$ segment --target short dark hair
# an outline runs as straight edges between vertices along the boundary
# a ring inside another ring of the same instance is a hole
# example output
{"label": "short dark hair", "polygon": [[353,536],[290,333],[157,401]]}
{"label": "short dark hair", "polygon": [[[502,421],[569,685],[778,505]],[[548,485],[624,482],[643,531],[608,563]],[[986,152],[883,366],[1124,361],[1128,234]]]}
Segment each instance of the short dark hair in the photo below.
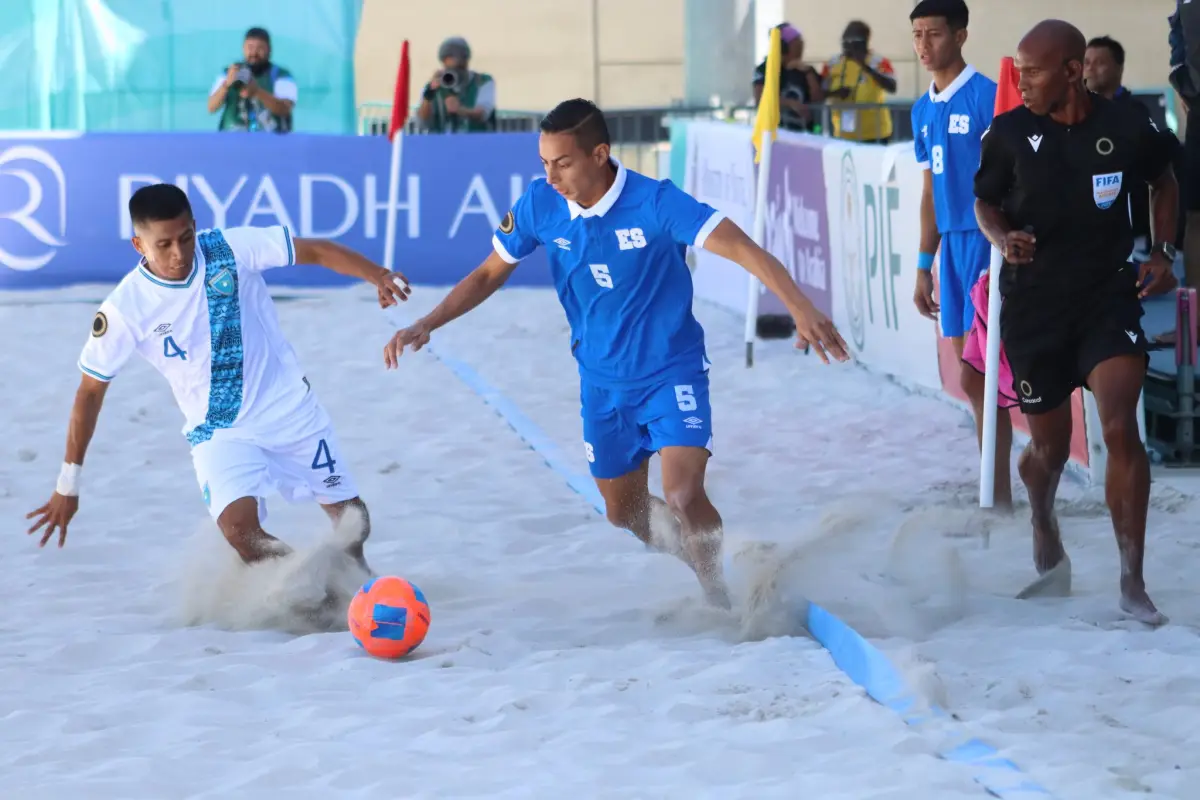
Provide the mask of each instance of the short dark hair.
{"label": "short dark hair", "polygon": [[910,15],[910,21],[924,18],[939,17],[945,18],[950,29],[955,31],[968,28],[969,10],[964,0],[922,0],[916,6]]}
{"label": "short dark hair", "polygon": [[270,36],[267,30],[262,27],[252,27],[245,33],[244,40],[254,39],[261,40],[269,46],[270,44]]}
{"label": "short dark hair", "polygon": [[844,29],[843,34],[843,39],[860,36],[865,39],[869,40],[871,36],[871,28],[865,21],[859,20],[851,20]]}
{"label": "short dark hair", "polygon": [[1125,62],[1125,50],[1119,42],[1108,36],[1101,36],[1091,39],[1087,44],[1087,48],[1104,48],[1108,49],[1117,65],[1124,66]]}
{"label": "short dark hair", "polygon": [[189,200],[185,192],[173,184],[160,183],[141,187],[133,193],[128,202],[129,215],[134,226],[147,222],[174,220],[184,215],[193,216]]}
{"label": "short dark hair", "polygon": [[544,116],[540,124],[540,130],[544,133],[572,133],[580,147],[588,153],[601,144],[611,145],[608,128],[602,111],[593,103],[585,99],[577,98],[561,102]]}

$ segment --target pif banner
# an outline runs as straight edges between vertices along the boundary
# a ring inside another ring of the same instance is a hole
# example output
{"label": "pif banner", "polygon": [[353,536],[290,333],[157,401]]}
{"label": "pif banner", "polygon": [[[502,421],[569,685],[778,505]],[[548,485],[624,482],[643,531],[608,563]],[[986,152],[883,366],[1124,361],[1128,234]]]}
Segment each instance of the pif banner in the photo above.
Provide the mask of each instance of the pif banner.
{"label": "pif banner", "polygon": [[914,158],[912,144],[885,146],[830,143],[823,152],[828,199],[827,206],[833,234],[830,240],[830,258],[836,266],[833,282],[833,318],[857,361],[885,373],[903,376],[906,381],[938,391],[942,386],[938,363],[936,323],[922,317],[912,301],[919,246],[919,212],[923,175]]}

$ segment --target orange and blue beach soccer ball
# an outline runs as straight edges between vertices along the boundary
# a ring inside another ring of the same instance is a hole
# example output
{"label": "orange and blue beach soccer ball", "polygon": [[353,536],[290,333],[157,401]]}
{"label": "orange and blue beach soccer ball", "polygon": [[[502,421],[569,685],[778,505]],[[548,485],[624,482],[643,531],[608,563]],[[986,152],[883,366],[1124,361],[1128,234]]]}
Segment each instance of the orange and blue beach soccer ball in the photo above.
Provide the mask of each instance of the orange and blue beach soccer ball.
{"label": "orange and blue beach soccer ball", "polygon": [[395,659],[408,655],[423,642],[430,624],[430,608],[421,590],[408,581],[394,576],[384,576],[373,579],[361,587],[349,606],[348,617],[350,631],[356,641],[367,653],[378,658]]}

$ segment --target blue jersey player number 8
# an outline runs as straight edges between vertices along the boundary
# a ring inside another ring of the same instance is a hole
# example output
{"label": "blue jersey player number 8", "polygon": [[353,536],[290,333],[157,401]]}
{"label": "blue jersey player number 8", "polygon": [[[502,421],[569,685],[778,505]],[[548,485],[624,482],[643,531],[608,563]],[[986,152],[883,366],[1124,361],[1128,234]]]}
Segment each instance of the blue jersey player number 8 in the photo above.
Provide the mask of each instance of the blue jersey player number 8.
{"label": "blue jersey player number 8", "polygon": [[[847,360],[846,346],[832,324],[801,292],[784,268],[720,213],[666,181],[658,181],[625,168],[611,157],[608,133],[602,112],[587,100],[567,100],[542,120],[539,152],[548,177],[536,180],[500,222],[492,240],[493,253],[428,315],[395,335],[385,348],[385,363],[392,369],[405,348],[419,349],[436,329],[470,310],[500,288],[522,259],[541,247],[547,250],[555,289],[570,326],[569,346],[580,373],[584,457],[605,501],[608,520],[658,549],[674,553],[695,571],[710,603],[730,606],[720,569],[721,518],[704,492],[704,472],[712,447],[712,416],[704,332],[692,312],[693,286],[685,257],[686,247],[702,247],[742,265],[785,302],[797,324],[798,345],[810,344],[822,359]],[[665,500],[649,496],[647,462],[655,452],[661,455]]]}

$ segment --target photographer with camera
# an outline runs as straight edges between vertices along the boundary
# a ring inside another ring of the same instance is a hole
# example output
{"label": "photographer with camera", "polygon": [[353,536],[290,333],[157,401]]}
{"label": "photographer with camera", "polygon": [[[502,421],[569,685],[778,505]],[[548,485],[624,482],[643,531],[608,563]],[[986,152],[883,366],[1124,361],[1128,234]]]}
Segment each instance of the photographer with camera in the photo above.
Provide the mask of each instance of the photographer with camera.
{"label": "photographer with camera", "polygon": [[462,37],[450,37],[439,46],[438,57],[442,64],[425,88],[417,115],[426,131],[434,133],[483,132],[495,130],[495,82],[490,75],[469,70],[471,52],[468,43]]}
{"label": "photographer with camera", "polygon": [[832,112],[833,135],[838,138],[865,143],[887,144],[893,133],[892,113],[884,105],[886,94],[894,94],[898,88],[893,67],[887,59],[872,52],[869,47],[871,31],[865,22],[854,20],[846,26],[842,39],[842,54],[832,59],[825,65],[822,75],[827,98],[833,105],[838,102],[858,106],[878,106],[878,108],[852,108]]}
{"label": "photographer with camera", "polygon": [[297,86],[289,71],[270,61],[271,49],[269,33],[264,29],[256,26],[247,31],[243,45],[243,61],[232,64],[217,79],[208,98],[208,113],[221,113],[218,129],[222,131],[266,131],[283,133],[292,131],[292,112],[298,96]]}

